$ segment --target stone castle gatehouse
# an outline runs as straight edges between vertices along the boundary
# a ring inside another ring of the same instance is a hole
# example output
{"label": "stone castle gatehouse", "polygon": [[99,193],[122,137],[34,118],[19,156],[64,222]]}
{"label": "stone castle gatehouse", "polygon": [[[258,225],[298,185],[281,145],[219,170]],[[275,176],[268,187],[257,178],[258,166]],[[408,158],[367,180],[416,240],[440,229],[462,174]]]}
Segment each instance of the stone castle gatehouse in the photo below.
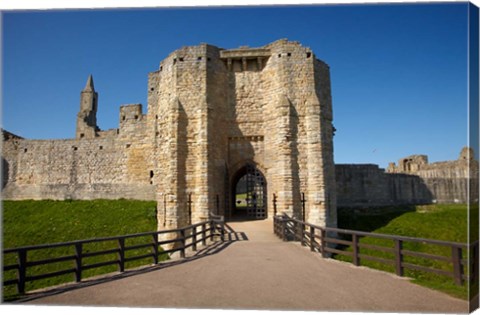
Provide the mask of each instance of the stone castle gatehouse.
{"label": "stone castle gatehouse", "polygon": [[120,106],[119,128],[103,131],[97,126],[96,116],[98,95],[91,76],[81,94],[75,139],[61,140],[27,140],[5,131],[2,158],[4,172],[2,189],[3,199],[69,199],[124,198],[157,200],[158,229],[173,228],[205,220],[213,213],[233,218],[239,214],[251,218],[265,218],[281,212],[297,217],[304,215],[307,221],[321,225],[336,226],[335,171],[333,157],[333,134],[329,66],[317,59],[312,51],[296,42],[280,40],[259,48],[242,47],[228,50],[205,44],[178,49],[161,62],[158,70],[149,74],[147,110],[144,114],[141,103]]}

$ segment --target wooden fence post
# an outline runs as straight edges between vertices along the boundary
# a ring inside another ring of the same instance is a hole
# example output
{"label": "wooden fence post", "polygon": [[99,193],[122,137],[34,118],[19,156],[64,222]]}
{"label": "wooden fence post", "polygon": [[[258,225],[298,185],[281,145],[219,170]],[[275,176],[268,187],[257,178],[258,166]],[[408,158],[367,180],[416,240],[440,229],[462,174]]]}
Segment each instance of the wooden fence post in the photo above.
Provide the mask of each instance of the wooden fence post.
{"label": "wooden fence post", "polygon": [[315,235],[315,230],[313,226],[310,226],[310,249],[313,253],[314,249]]}
{"label": "wooden fence post", "polygon": [[[299,241],[298,228],[298,223],[295,221],[291,221],[291,236],[293,237],[293,241]],[[287,225],[288,227],[288,224]]]}
{"label": "wooden fence post", "polygon": [[277,203],[276,194],[273,194],[273,202],[274,216],[278,215],[277,214]]}
{"label": "wooden fence post", "polygon": [[188,195],[188,199],[187,203],[188,205],[188,209],[189,225],[193,224],[192,223],[192,198],[191,200],[192,193],[189,193]]}
{"label": "wooden fence post", "polygon": [[196,238],[197,230],[195,225],[192,229],[192,250],[195,251],[197,250],[197,236]]}
{"label": "wooden fence post", "polygon": [[224,240],[225,228],[225,222],[222,220],[220,224],[220,238],[222,242],[226,241]]}
{"label": "wooden fence post", "polygon": [[473,283],[478,283],[479,277],[479,242],[477,241],[472,248],[473,253],[472,254],[471,256],[473,256],[473,262],[471,265],[472,270],[471,274],[473,281]]}
{"label": "wooden fence post", "polygon": [[282,220],[283,220],[282,218],[278,218],[277,221],[277,236],[281,239],[283,240],[283,224]]}
{"label": "wooden fence post", "polygon": [[300,242],[301,246],[305,246],[304,233],[305,227],[303,222],[299,224],[300,228],[299,233],[300,231]]}
{"label": "wooden fence post", "polygon": [[185,258],[185,248],[186,244],[185,233],[185,229],[182,229],[180,230],[181,240],[180,257],[183,258]]}
{"label": "wooden fence post", "polygon": [[274,214],[273,221],[273,231],[274,235],[277,235],[276,230],[277,222],[277,220]]}
{"label": "wooden fence post", "polygon": [[19,266],[17,275],[18,281],[17,286],[17,290],[18,294],[23,294],[25,293],[26,273],[27,251],[24,249],[22,249],[18,251],[18,264]]}
{"label": "wooden fence post", "polygon": [[352,234],[352,238],[353,256],[353,263],[355,266],[359,266],[360,265],[359,252],[358,239],[358,235],[356,234]]}
{"label": "wooden fence post", "polygon": [[399,276],[403,277],[404,273],[404,269],[402,265],[403,260],[403,256],[401,252],[403,247],[403,243],[402,240],[396,239],[395,239],[395,249],[394,247],[395,255],[395,260],[396,274]]}
{"label": "wooden fence post", "polygon": [[154,264],[158,264],[159,260],[158,259],[159,254],[158,247],[158,233],[154,233],[156,234],[152,234],[153,240],[153,250],[154,260]]}
{"label": "wooden fence post", "polygon": [[215,227],[215,223],[212,219],[210,222],[210,240],[213,241],[214,239]]}
{"label": "wooden fence post", "polygon": [[124,272],[125,268],[125,239],[122,237],[118,239],[118,248],[119,270],[120,272]]}
{"label": "wooden fence post", "polygon": [[463,269],[461,261],[462,259],[462,248],[454,246],[452,246],[452,258],[454,277],[455,282],[458,286],[463,284]]}
{"label": "wooden fence post", "polygon": [[305,222],[305,215],[306,211],[305,210],[306,201],[308,200],[305,199],[305,195],[302,191],[301,195],[302,197],[301,196],[302,210],[302,221]]}
{"label": "wooden fence post", "polygon": [[326,246],[325,237],[326,239],[326,231],[323,229],[321,229],[320,241],[321,247],[321,253],[323,258],[325,258],[327,257]]}
{"label": "wooden fence post", "polygon": [[287,241],[287,220],[284,218],[281,219],[282,225],[282,235],[283,241]]}
{"label": "wooden fence post", "polygon": [[82,277],[82,258],[83,244],[81,243],[76,243],[75,246],[75,280],[76,282],[80,282]]}
{"label": "wooden fence post", "polygon": [[206,230],[206,224],[205,221],[202,225],[202,245],[205,246],[206,246],[206,237],[207,239]]}

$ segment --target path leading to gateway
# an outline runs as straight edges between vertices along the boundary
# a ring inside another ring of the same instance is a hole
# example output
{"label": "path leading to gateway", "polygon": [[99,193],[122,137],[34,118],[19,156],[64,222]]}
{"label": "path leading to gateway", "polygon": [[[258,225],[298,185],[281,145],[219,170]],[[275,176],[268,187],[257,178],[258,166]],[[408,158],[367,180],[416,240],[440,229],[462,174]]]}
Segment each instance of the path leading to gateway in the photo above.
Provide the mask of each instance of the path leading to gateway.
{"label": "path leading to gateway", "polygon": [[273,235],[273,222],[269,220],[245,222],[233,222],[226,224],[231,230],[229,242],[214,244],[198,252],[186,261],[173,261],[159,267],[134,272],[127,276],[121,276],[94,282],[88,282],[74,288],[67,287],[33,300],[26,302],[31,304],[109,306],[133,306],[142,307],[286,310],[398,312],[468,313],[468,302],[453,298],[445,294],[412,284],[405,279],[394,275],[328,259],[324,259],[296,243],[281,241]]}

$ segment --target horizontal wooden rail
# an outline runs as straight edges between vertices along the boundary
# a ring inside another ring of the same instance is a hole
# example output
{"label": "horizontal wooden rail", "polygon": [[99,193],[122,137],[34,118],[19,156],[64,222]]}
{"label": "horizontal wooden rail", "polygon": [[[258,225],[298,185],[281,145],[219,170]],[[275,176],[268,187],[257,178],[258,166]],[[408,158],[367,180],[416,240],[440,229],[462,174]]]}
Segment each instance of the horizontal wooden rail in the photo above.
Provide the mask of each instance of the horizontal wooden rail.
{"label": "horizontal wooden rail", "polygon": [[148,254],[147,254],[136,256],[124,258],[124,261],[127,262],[143,259],[148,258],[152,258],[154,254],[150,253]]}
{"label": "horizontal wooden rail", "polygon": [[18,270],[19,266],[19,264],[12,264],[14,265],[9,265],[3,266],[3,271],[6,272],[4,271],[14,270]]}
{"label": "horizontal wooden rail", "polygon": [[92,269],[101,267],[111,265],[115,265],[119,263],[118,260],[110,260],[112,261],[108,261],[97,263],[85,265],[82,266],[82,270]]}
{"label": "horizontal wooden rail", "polygon": [[447,271],[434,268],[426,267],[418,265],[407,263],[402,263],[403,266],[412,269],[426,272],[437,273],[435,274],[451,277],[453,274],[454,273]]}
{"label": "horizontal wooden rail", "polygon": [[344,255],[353,256],[354,254],[354,253],[346,251],[338,250],[334,248],[325,247],[323,250],[326,252],[331,253],[341,254]]}
{"label": "horizontal wooden rail", "polygon": [[[472,281],[478,281],[478,241],[468,244],[420,238],[375,233],[319,226],[291,218],[284,214],[274,216],[274,234],[285,241],[299,241],[302,245],[309,246],[311,251],[317,251],[324,257],[328,257],[332,254],[350,256],[354,265],[359,266],[363,259],[394,266],[396,275],[404,276],[404,269],[417,270],[451,277],[457,285],[462,285],[464,280]],[[442,256],[424,252],[409,250],[403,248],[406,243],[419,243],[450,248],[451,256]],[[405,261],[406,257],[413,257],[450,264],[450,270],[442,270],[428,266],[424,266]],[[393,241],[391,247],[368,244],[359,242],[361,237],[368,237]],[[371,254],[362,253],[362,248],[390,254],[393,258],[376,257]],[[346,246],[350,246],[352,251],[342,250]],[[345,235],[343,239],[338,235]]]}
{"label": "horizontal wooden rail", "polygon": [[10,280],[4,281],[4,286],[13,285],[18,285],[18,279],[14,279]]}
{"label": "horizontal wooden rail", "polygon": [[324,241],[326,242],[338,244],[347,245],[351,245],[354,244],[350,241],[343,240],[330,238],[325,238]]}
{"label": "horizontal wooden rail", "polygon": [[82,257],[85,258],[98,256],[112,254],[116,254],[118,253],[118,249],[109,249],[111,250],[98,251],[94,252],[82,253]]}
{"label": "horizontal wooden rail", "polygon": [[[16,270],[16,278],[3,280],[3,286],[17,285],[17,294],[24,294],[26,283],[52,277],[56,277],[67,274],[73,274],[76,282],[81,282],[83,271],[112,265],[116,265],[119,272],[125,272],[125,263],[143,259],[152,259],[153,264],[159,264],[159,256],[179,252],[181,257],[185,257],[185,250],[190,247],[195,252],[199,243],[206,245],[209,238],[213,240],[214,236],[220,236],[222,242],[225,229],[223,216],[211,215],[211,219],[182,228],[151,232],[147,232],[118,236],[89,239],[58,243],[19,247],[3,250],[3,256],[16,255],[17,262],[3,267],[5,279],[5,271],[11,271]],[[33,260],[28,255],[35,250],[35,253],[60,247],[73,248],[74,254],[51,257],[47,259]],[[71,261],[75,267],[32,275],[27,272],[29,268]],[[100,256],[104,257],[109,255],[116,255],[115,259],[92,263],[88,263],[85,259]],[[86,245],[101,243],[113,248],[89,252]],[[159,241],[159,237],[166,234],[172,234],[177,236],[172,239]],[[172,244],[174,248],[167,250],[159,250],[161,245]],[[133,251],[145,249],[144,253],[133,256]],[[141,244],[127,244],[127,241],[136,239]],[[150,241],[138,239],[150,236]]]}
{"label": "horizontal wooden rail", "polygon": [[[395,253],[395,250],[392,248],[387,248],[389,247],[375,245],[359,243],[358,246],[360,248],[372,249],[374,250],[386,252],[391,253]],[[406,251],[401,251],[404,252]]]}
{"label": "horizontal wooden rail", "polygon": [[48,259],[35,261],[28,262],[26,263],[26,267],[31,267],[41,265],[50,264],[60,262],[69,261],[75,258],[77,256],[73,255],[69,255],[71,256],[66,256],[55,258]]}
{"label": "horizontal wooden rail", "polygon": [[69,269],[58,271],[48,273],[32,276],[30,276],[26,277],[25,281],[35,281],[47,278],[55,277],[63,275],[68,274],[75,272],[75,268],[70,268],[72,269]]}
{"label": "horizontal wooden rail", "polygon": [[154,245],[151,243],[146,243],[148,244],[143,244],[127,246],[123,249],[126,250],[124,251],[131,250],[139,249],[152,247]]}
{"label": "horizontal wooden rail", "polygon": [[392,265],[395,264],[395,261],[388,259],[377,257],[369,255],[363,254],[358,254],[358,257],[362,259],[373,261],[380,263]]}
{"label": "horizontal wooden rail", "polygon": [[431,260],[435,260],[449,262],[451,261],[451,258],[444,256],[436,255],[425,253],[416,252],[407,250],[402,250],[402,254],[414,257],[430,259]]}

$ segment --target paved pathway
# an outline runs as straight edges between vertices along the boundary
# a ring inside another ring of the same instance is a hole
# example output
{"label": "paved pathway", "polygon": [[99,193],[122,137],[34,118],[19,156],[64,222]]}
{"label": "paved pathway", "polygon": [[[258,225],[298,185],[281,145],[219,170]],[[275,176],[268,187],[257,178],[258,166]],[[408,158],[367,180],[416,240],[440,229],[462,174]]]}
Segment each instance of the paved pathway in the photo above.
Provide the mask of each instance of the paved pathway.
{"label": "paved pathway", "polygon": [[46,292],[38,298],[25,302],[32,304],[67,305],[160,307],[277,310],[356,311],[379,312],[403,312],[468,313],[467,302],[410,283],[405,279],[394,275],[328,259],[324,259],[296,243],[279,241],[272,233],[272,220],[249,222],[232,222],[227,225],[235,231],[230,234],[231,242],[213,244],[185,261],[176,261],[167,263],[159,267],[145,269],[112,278],[86,282],[79,286],[61,288],[50,292]]}

